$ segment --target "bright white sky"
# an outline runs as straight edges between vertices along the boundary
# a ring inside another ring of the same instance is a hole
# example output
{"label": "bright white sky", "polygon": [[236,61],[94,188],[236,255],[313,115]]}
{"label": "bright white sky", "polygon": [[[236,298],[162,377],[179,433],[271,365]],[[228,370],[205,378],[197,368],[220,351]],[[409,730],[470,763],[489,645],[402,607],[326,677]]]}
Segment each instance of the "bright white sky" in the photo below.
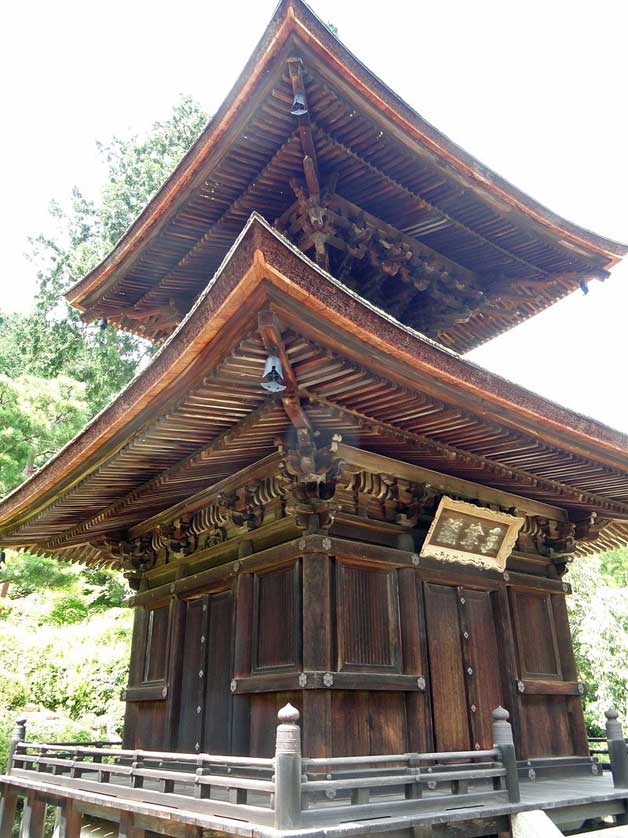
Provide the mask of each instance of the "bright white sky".
{"label": "bright white sky", "polygon": [[[326,21],[334,22],[348,47],[420,113],[484,163],[557,212],[604,235],[628,241],[627,60],[628,3],[618,0],[445,0],[414,2],[407,0],[312,0],[313,9]],[[242,68],[273,11],[275,0],[234,0],[230,2],[142,0],[23,0],[5,4],[0,19],[4,35],[0,59],[4,124],[0,134],[2,172],[0,309],[29,310],[34,285],[33,268],[24,257],[27,235],[46,229],[48,201],[68,196],[73,183],[94,194],[102,176],[94,141],[148,128],[152,122],[166,116],[179,93],[191,93],[210,113],[216,109]],[[580,293],[471,354],[472,359],[550,398],[628,432],[626,349],[628,329],[628,261],[605,284],[593,283],[588,297]]]}

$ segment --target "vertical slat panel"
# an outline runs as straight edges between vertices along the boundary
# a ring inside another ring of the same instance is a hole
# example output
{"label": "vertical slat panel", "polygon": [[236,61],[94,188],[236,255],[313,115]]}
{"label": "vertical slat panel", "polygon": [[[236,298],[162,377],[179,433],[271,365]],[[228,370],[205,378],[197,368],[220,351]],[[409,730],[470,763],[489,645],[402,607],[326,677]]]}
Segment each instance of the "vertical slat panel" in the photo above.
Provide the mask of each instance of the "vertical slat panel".
{"label": "vertical slat panel", "polygon": [[473,696],[473,706],[469,707],[472,732],[475,746],[479,745],[483,749],[492,747],[492,712],[495,708],[504,704],[500,674],[500,669],[503,664],[497,639],[492,601],[493,594],[487,591],[471,590],[464,588],[464,595],[469,639],[463,638],[463,644],[468,643],[470,665],[473,671],[468,677],[474,688],[468,692]]}
{"label": "vertical slat panel", "polygon": [[232,668],[233,614],[233,597],[230,590],[209,596],[209,613],[205,686],[203,750],[211,753],[226,754],[231,753],[231,708],[232,702],[230,684]]}
{"label": "vertical slat panel", "polygon": [[[252,574],[239,574],[236,591],[234,657],[233,674],[235,678],[251,675],[252,658],[253,580]],[[233,753],[237,755],[248,755],[250,748],[250,728],[251,724],[250,699],[249,695],[235,695],[233,699],[232,744]]]}
{"label": "vertical slat panel", "polygon": [[205,600],[198,599],[188,602],[186,610],[184,640],[181,652],[183,658],[177,748],[181,751],[193,752],[198,744],[200,749],[202,714],[196,711],[199,706],[199,672],[205,664],[206,639],[204,625],[206,612],[202,608],[207,605]]}
{"label": "vertical slat panel", "polygon": [[447,751],[470,749],[470,739],[467,715],[466,697],[456,589],[452,587],[425,583],[426,616],[428,628],[428,642],[430,665],[430,678],[434,721],[435,745],[438,750]]}

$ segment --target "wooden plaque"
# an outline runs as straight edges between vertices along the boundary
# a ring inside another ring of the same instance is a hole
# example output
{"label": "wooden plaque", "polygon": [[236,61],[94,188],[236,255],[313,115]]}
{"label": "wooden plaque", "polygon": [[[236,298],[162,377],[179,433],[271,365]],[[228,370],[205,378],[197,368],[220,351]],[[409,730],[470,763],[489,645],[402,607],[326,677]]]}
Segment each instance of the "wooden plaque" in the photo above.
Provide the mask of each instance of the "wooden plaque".
{"label": "wooden plaque", "polygon": [[441,501],[420,552],[421,556],[452,562],[463,563],[503,571],[514,546],[520,529],[526,519],[498,512],[444,496]]}

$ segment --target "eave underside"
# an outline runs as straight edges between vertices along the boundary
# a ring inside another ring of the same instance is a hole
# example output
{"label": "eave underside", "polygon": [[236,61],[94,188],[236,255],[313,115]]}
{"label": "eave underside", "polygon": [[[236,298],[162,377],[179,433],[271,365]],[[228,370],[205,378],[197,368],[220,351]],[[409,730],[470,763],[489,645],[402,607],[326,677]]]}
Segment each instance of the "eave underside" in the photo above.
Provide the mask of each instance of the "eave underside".
{"label": "eave underside", "polygon": [[[172,332],[218,266],[254,210],[272,222],[282,216],[295,200],[294,184],[307,188],[310,199],[314,197],[305,159],[309,158],[320,191],[332,184],[338,195],[377,217],[431,253],[434,269],[442,268],[442,261],[450,260],[479,279],[472,293],[466,288],[433,282],[439,316],[420,320],[422,330],[458,351],[465,352],[546,308],[590,278],[602,278],[623,249],[616,245],[617,256],[585,242],[575,245],[567,232],[562,236],[489,195],[486,184],[463,174],[405,132],[363,95],[357,94],[326,57],[315,53],[303,28],[274,50],[267,72],[245,99],[228,128],[212,146],[209,140],[207,159],[155,231],[141,240],[133,254],[89,295],[79,299],[88,320],[104,317],[121,327],[160,341]],[[377,304],[390,301],[398,318],[415,327],[424,307],[421,293],[409,293],[406,285],[384,265],[380,276],[362,276],[353,264],[350,271],[357,291]],[[308,112],[297,118],[291,112],[296,87],[288,65],[298,58]],[[477,288],[489,295],[491,305],[478,305]],[[317,25],[314,17],[301,9],[310,27]],[[211,124],[208,129],[219,135],[221,126]]]}
{"label": "eave underside", "polygon": [[[392,347],[388,355],[374,350],[332,322],[318,304],[308,312],[272,283],[287,272],[313,289],[316,275],[331,295],[332,286],[318,270],[267,231],[266,250],[269,261],[242,261],[237,250],[204,299],[208,303],[231,271],[237,288],[237,275],[247,274],[256,294],[229,319],[230,343],[218,341],[195,360],[194,371],[162,393],[160,409],[150,408],[116,440],[108,457],[101,454],[98,463],[87,461],[22,511],[4,519],[0,542],[83,561],[113,561],[106,545],[124,540],[131,529],[277,452],[277,440],[284,439],[296,420],[325,435],[340,434],[344,444],[562,509],[572,523],[597,520],[598,542],[580,545],[580,551],[616,546],[628,538],[628,503],[628,470],[559,443],[549,426],[523,430],[521,420],[506,410],[492,416],[485,400],[439,383],[429,375],[414,383]],[[291,375],[288,396],[271,396],[259,387],[270,344],[276,344]],[[201,322],[206,315],[200,308],[189,317]],[[277,324],[269,334],[268,322]]]}

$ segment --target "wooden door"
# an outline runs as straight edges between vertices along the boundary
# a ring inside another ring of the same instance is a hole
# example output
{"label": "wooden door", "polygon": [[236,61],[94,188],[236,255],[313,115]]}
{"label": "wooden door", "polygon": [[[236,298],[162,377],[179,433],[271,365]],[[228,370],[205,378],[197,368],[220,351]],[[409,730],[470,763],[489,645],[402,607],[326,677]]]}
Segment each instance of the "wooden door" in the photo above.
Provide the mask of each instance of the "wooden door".
{"label": "wooden door", "polygon": [[224,591],[187,602],[182,646],[178,651],[183,657],[177,747],[182,752],[208,752],[218,754],[229,754],[231,750],[231,730],[232,700],[230,688],[232,673],[233,597],[231,591]]}
{"label": "wooden door", "polygon": [[493,709],[504,702],[501,682],[500,659],[492,592],[437,584],[425,583],[425,602],[435,744],[437,750],[444,751],[492,748],[491,717]]}

